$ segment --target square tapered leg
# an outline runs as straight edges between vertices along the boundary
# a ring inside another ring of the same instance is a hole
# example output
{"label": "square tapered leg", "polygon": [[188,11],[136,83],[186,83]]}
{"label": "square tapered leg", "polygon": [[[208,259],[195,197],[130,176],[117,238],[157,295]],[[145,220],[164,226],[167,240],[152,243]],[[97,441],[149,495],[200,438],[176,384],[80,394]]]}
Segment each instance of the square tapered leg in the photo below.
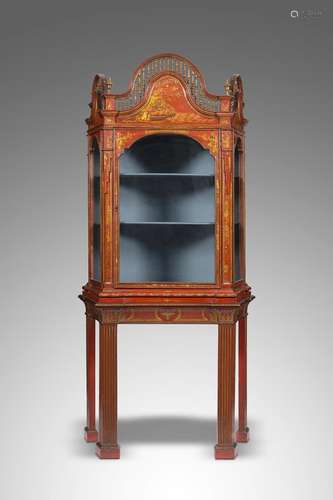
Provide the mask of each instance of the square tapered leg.
{"label": "square tapered leg", "polygon": [[239,394],[238,403],[238,429],[236,434],[237,442],[245,443],[249,441],[250,436],[249,429],[247,425],[247,315],[239,319],[238,340],[238,390]]}
{"label": "square tapered leg", "polygon": [[100,323],[100,374],[99,397],[99,429],[98,442],[96,445],[96,453],[99,458],[104,459],[120,459],[120,449],[117,440],[117,324],[104,324]]}
{"label": "square tapered leg", "polygon": [[84,437],[87,442],[96,442],[98,435],[96,428],[95,413],[95,319],[87,315],[86,318],[86,386],[87,408],[87,422],[84,431]]}
{"label": "square tapered leg", "polygon": [[215,459],[234,459],[237,454],[237,447],[234,430],[235,422],[235,338],[236,332],[235,327],[235,323],[230,324],[219,324],[218,329],[218,416],[217,429],[218,441],[215,447]]}

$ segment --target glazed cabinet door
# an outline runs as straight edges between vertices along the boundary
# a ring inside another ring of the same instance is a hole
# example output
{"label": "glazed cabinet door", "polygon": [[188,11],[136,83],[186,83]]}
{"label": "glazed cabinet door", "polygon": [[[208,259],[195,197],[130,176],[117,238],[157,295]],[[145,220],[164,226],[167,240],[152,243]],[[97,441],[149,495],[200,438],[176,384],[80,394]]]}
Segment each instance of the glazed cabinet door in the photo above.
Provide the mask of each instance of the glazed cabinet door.
{"label": "glazed cabinet door", "polygon": [[120,155],[118,163],[118,196],[119,200],[118,221],[118,263],[117,270],[119,286],[159,286],[192,286],[211,286],[216,284],[216,256],[217,252],[216,237],[216,201],[215,158],[196,141],[188,136],[172,133],[148,135],[138,140]]}

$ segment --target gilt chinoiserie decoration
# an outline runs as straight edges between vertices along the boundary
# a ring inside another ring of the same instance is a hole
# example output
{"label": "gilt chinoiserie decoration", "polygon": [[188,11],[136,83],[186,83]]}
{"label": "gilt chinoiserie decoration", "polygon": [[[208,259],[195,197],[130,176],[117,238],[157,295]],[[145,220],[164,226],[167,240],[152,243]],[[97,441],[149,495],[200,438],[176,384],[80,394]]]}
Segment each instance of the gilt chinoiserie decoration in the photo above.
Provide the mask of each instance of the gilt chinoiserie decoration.
{"label": "gilt chinoiserie decoration", "polygon": [[[111,79],[97,74],[92,84],[91,111],[88,120],[88,219],[89,259],[88,280],[80,296],[86,308],[87,388],[87,419],[85,439],[96,444],[99,458],[120,458],[117,433],[117,325],[125,323],[191,323],[216,324],[218,328],[217,369],[217,443],[215,447],[215,459],[227,459],[236,457],[237,442],[247,442],[249,438],[247,423],[247,308],[253,297],[245,278],[245,225],[244,128],[245,124],[242,80],[238,74],[225,81],[224,95],[214,95],[208,92],[200,71],[188,60],[176,54],[161,54],[148,59],[135,71],[128,91],[122,94],[113,93]],[[99,430],[95,427],[95,323],[99,322]],[[238,333],[238,427],[235,429],[236,357],[236,337]]]}

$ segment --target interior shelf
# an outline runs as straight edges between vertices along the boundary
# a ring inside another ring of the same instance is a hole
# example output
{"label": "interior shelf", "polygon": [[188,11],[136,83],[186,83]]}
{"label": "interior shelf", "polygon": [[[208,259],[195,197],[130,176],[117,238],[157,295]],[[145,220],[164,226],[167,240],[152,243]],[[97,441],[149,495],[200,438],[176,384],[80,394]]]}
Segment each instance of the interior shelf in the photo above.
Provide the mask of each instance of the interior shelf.
{"label": "interior shelf", "polygon": [[120,224],[135,225],[171,225],[192,226],[206,226],[215,225],[215,223],[213,222],[186,222],[154,221],[121,221]]}
{"label": "interior shelf", "polygon": [[127,177],[186,177],[191,178],[196,177],[209,178],[213,178],[215,174],[207,174],[191,173],[193,174],[185,173],[174,173],[170,172],[162,173],[148,172],[150,173],[124,173],[120,174],[121,179],[122,178]]}

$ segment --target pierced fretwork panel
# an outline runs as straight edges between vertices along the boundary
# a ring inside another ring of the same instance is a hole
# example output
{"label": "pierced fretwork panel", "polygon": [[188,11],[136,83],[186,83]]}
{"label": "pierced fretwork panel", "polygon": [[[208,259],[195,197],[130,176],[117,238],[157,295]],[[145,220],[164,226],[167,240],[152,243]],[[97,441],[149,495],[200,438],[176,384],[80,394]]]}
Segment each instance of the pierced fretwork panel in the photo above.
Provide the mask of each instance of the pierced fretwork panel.
{"label": "pierced fretwork panel", "polygon": [[171,71],[180,75],[185,82],[194,101],[198,106],[207,111],[215,112],[219,112],[219,101],[218,97],[208,96],[205,91],[201,78],[197,70],[187,61],[175,56],[163,56],[152,60],[140,69],[136,75],[131,93],[124,97],[116,97],[116,107],[117,111],[124,111],[130,109],[138,104],[142,99],[149,82],[152,77],[161,72],[166,71]]}

